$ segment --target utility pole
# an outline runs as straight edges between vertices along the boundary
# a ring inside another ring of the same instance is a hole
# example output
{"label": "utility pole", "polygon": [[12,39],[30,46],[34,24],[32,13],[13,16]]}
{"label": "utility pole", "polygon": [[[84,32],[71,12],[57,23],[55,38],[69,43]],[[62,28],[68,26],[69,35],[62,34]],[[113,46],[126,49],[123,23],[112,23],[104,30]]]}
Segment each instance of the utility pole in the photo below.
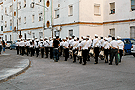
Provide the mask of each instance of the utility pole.
{"label": "utility pole", "polygon": [[13,5],[13,0],[12,1],[12,7],[11,5],[12,13],[12,43],[13,41],[13,37],[14,25],[14,19],[13,10],[14,12]]}
{"label": "utility pole", "polygon": [[[18,0],[17,1],[17,10],[16,8],[17,16],[17,39],[19,37],[20,38],[18,34]],[[20,36],[21,34],[21,29],[20,31]]]}
{"label": "utility pole", "polygon": [[52,39],[53,37],[53,14],[54,16],[53,11],[53,0],[51,0],[51,19],[52,31]]}
{"label": "utility pole", "polygon": [[44,35],[45,23],[45,0],[43,2],[44,9],[43,7],[43,38],[44,40]]}

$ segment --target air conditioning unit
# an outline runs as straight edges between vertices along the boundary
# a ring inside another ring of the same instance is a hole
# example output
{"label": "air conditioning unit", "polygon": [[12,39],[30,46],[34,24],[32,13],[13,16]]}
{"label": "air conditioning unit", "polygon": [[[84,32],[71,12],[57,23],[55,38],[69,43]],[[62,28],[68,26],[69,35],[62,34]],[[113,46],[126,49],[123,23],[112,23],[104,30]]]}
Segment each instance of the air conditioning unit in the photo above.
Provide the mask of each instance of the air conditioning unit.
{"label": "air conditioning unit", "polygon": [[28,31],[28,34],[31,35],[31,31]]}
{"label": "air conditioning unit", "polygon": [[61,26],[57,26],[56,29],[56,30],[60,31],[61,30]]}

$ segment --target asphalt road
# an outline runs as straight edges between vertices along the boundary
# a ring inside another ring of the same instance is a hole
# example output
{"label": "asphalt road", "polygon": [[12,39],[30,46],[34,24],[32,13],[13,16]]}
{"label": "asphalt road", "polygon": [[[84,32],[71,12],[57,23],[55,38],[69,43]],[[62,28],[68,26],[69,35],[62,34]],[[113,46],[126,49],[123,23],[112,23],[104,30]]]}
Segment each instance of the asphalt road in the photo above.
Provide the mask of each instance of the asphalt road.
{"label": "asphalt road", "polygon": [[[99,60],[99,64],[95,65],[93,64],[95,59],[91,58],[91,61],[87,63],[88,64],[84,66],[78,63],[78,60],[76,63],[72,63],[72,61],[70,58],[68,61],[64,61],[64,58],[62,57],[61,56],[59,62],[53,62],[53,60],[49,59],[43,59],[39,57],[38,58],[34,57],[24,56],[23,57],[31,60],[31,67],[24,73],[12,79],[2,83],[0,83],[0,90],[135,90],[135,57],[134,57],[131,55],[126,55],[128,56],[124,56],[122,60],[122,63],[117,66],[116,66],[113,61],[113,65],[110,66],[110,65],[104,63],[104,61]],[[16,54],[15,50],[8,50],[8,53],[15,55]]]}

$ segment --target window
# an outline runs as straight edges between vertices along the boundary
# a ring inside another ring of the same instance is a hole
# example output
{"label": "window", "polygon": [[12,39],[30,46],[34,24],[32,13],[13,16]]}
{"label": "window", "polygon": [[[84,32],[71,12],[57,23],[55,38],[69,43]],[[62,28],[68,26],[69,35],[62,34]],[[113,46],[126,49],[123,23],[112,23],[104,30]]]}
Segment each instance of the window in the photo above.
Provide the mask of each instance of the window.
{"label": "window", "polygon": [[9,11],[10,10],[11,13],[13,8],[11,4]]}
{"label": "window", "polygon": [[110,14],[115,14],[115,2],[111,3],[110,4]]}
{"label": "window", "polygon": [[56,9],[55,12],[55,18],[59,18],[59,9]]}
{"label": "window", "polygon": [[7,41],[7,35],[5,35],[5,41]]}
{"label": "window", "polygon": [[21,18],[22,17],[18,18],[18,24],[21,24]]}
{"label": "window", "polygon": [[10,26],[12,26],[12,20],[10,20]]}
{"label": "window", "polygon": [[135,9],[135,0],[131,0],[131,10],[134,11]]}
{"label": "window", "polygon": [[39,2],[42,2],[42,0],[39,0]]}
{"label": "window", "polygon": [[3,31],[3,26],[1,26],[1,31]]}
{"label": "window", "polygon": [[73,16],[73,5],[69,5],[69,16]]}
{"label": "window", "polygon": [[24,0],[24,9],[26,6],[26,0]]}
{"label": "window", "polygon": [[34,15],[32,15],[32,23],[34,23]]}
{"label": "window", "polygon": [[1,10],[3,10],[3,5],[1,5]]}
{"label": "window", "polygon": [[1,15],[1,20],[3,20],[3,15]]}
{"label": "window", "polygon": [[5,21],[5,29],[7,26],[7,21]]}
{"label": "window", "polygon": [[60,32],[59,31],[55,31],[55,37],[58,36],[60,36]]}
{"label": "window", "polygon": [[43,32],[39,32],[39,37],[42,38],[43,38]]}
{"label": "window", "polygon": [[11,38],[12,38],[10,34],[10,40],[11,42]]}
{"label": "window", "polygon": [[73,30],[69,30],[69,36],[73,36]]}
{"label": "window", "polygon": [[135,40],[135,25],[134,27],[130,27],[130,38],[134,38]]}
{"label": "window", "polygon": [[33,33],[33,38],[35,38],[35,33]]}
{"label": "window", "polygon": [[24,24],[26,24],[26,17],[24,17]]}
{"label": "window", "polygon": [[18,9],[21,9],[21,2],[18,2]]}
{"label": "window", "polygon": [[115,37],[115,28],[111,28],[113,29],[110,29],[110,35],[114,37]]}
{"label": "window", "polygon": [[42,21],[42,13],[39,13],[39,21]]}
{"label": "window", "polygon": [[7,8],[5,8],[5,14],[7,14]]}
{"label": "window", "polygon": [[95,4],[94,7],[94,15],[96,16],[100,16],[100,4]]}

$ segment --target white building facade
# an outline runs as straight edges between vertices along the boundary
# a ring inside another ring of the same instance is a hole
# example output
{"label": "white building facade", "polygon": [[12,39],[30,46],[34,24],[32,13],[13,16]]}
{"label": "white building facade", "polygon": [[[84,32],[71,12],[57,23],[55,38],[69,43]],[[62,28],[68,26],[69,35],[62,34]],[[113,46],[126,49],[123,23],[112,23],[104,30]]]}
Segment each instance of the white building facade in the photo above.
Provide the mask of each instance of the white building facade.
{"label": "white building facade", "polygon": [[52,37],[59,36],[62,38],[74,35],[78,37],[89,35],[90,35],[93,39],[95,34],[106,37],[109,33],[113,36],[119,36],[123,38],[135,38],[135,0],[0,0],[0,35],[4,40],[9,41],[11,40],[14,41],[18,38],[21,32],[22,38],[33,38],[38,37],[36,38]]}

